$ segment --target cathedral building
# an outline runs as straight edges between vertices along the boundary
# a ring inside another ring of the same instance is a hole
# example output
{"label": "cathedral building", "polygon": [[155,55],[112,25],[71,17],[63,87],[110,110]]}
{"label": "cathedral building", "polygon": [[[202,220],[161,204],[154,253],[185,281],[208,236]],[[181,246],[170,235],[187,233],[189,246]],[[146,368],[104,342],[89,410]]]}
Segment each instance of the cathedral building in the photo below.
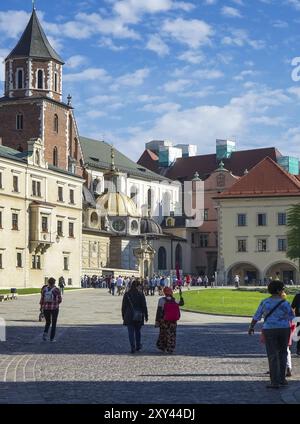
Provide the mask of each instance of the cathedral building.
{"label": "cathedral building", "polygon": [[[180,207],[180,190],[178,184],[134,162],[104,141],[94,140],[80,136],[69,95],[67,102],[63,102],[63,60],[51,46],[33,8],[30,20],[16,46],[5,60],[5,80],[4,95],[0,100],[0,273],[2,286],[39,286],[50,276],[63,276],[70,285],[79,285],[82,274],[97,275],[104,273],[149,276],[154,273],[168,273],[178,265],[183,272],[190,272],[190,253],[186,240],[170,231],[163,232],[160,223],[165,216],[169,221]],[[20,219],[17,234],[13,224],[10,229],[10,213],[15,223],[15,209]],[[17,176],[20,182],[20,191],[15,189]],[[17,260],[13,259],[12,251],[17,251]],[[18,272],[20,268],[25,272]]]}

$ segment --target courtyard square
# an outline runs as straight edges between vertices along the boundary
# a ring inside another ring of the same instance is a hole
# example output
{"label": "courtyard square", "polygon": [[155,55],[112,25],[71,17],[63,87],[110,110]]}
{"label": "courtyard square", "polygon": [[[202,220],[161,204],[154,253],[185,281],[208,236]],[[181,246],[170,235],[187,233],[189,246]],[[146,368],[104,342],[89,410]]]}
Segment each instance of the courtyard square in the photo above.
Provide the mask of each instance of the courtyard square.
{"label": "courtyard square", "polygon": [[264,348],[259,341],[259,326],[254,337],[247,336],[249,318],[225,317],[184,312],[178,326],[177,347],[173,355],[163,355],[155,347],[158,331],[154,326],[155,312],[158,296],[148,297],[149,321],[142,330],[142,352],[131,355],[126,328],[122,325],[121,312],[122,296],[111,296],[106,289],[88,289],[65,293],[58,320],[57,343],[42,342],[43,324],[38,322],[39,295],[24,296],[15,301],[1,303],[1,316],[7,322],[7,342],[0,342],[0,403],[5,404],[143,404],[279,404],[300,402],[300,358],[293,354],[293,376],[289,381],[289,387],[275,391],[266,389],[268,364]]}

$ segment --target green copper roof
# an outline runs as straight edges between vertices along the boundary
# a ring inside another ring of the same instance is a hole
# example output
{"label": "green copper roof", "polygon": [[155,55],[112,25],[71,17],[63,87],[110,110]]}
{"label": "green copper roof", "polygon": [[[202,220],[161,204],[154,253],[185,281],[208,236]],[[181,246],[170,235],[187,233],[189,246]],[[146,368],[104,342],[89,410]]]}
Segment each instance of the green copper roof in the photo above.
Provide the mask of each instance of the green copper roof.
{"label": "green copper roof", "polygon": [[[89,165],[91,168],[108,170],[111,169],[111,145],[103,141],[96,140],[83,137],[80,137],[81,148],[83,152],[85,165]],[[139,165],[115,149],[115,156],[114,158],[115,168],[122,172],[148,180],[161,181],[171,181]]]}
{"label": "green copper roof", "polygon": [[14,160],[20,161],[24,161],[24,160],[28,155],[28,153],[26,152],[21,152],[17,150],[4,146],[0,145],[0,156],[3,157]]}
{"label": "green copper roof", "polygon": [[64,62],[51,46],[47,38],[39,21],[35,10],[33,10],[30,20],[20,40],[16,46],[6,59],[13,57],[30,57],[42,59],[53,59],[63,64]]}

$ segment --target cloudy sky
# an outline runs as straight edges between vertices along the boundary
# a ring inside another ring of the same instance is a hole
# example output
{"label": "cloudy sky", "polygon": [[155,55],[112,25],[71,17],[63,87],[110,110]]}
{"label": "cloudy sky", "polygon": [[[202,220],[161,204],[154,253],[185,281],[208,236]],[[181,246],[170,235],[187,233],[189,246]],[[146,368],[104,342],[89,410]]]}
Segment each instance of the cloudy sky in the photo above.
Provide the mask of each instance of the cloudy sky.
{"label": "cloudy sky", "polygon": [[[48,38],[66,62],[64,69],[64,99],[70,93],[73,97],[73,103],[81,135],[105,139],[136,160],[142,152],[145,142],[155,139],[166,139],[179,143],[197,143],[199,154],[215,152],[215,138],[236,139],[238,150],[259,147],[276,146],[285,154],[300,156],[300,65],[300,4],[299,0],[62,0],[36,0],[37,10]],[[15,45],[30,18],[31,0],[0,0],[0,59],[4,58]],[[0,80],[3,81],[3,68],[0,69]]]}

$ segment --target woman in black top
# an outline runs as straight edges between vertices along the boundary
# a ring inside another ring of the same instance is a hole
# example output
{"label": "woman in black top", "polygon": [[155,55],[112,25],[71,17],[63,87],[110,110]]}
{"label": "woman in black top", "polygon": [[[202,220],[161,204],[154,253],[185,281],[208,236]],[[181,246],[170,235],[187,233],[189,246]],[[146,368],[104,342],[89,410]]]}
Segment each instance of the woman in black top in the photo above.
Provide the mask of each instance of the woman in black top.
{"label": "woman in black top", "polygon": [[148,312],[147,308],[146,301],[144,294],[138,290],[140,283],[139,281],[133,281],[129,291],[124,294],[122,305],[122,312],[123,324],[127,326],[128,330],[129,341],[131,346],[131,353],[135,353],[136,351],[140,351],[142,347],[141,340],[141,328],[144,323],[144,319],[147,323],[148,319]]}

